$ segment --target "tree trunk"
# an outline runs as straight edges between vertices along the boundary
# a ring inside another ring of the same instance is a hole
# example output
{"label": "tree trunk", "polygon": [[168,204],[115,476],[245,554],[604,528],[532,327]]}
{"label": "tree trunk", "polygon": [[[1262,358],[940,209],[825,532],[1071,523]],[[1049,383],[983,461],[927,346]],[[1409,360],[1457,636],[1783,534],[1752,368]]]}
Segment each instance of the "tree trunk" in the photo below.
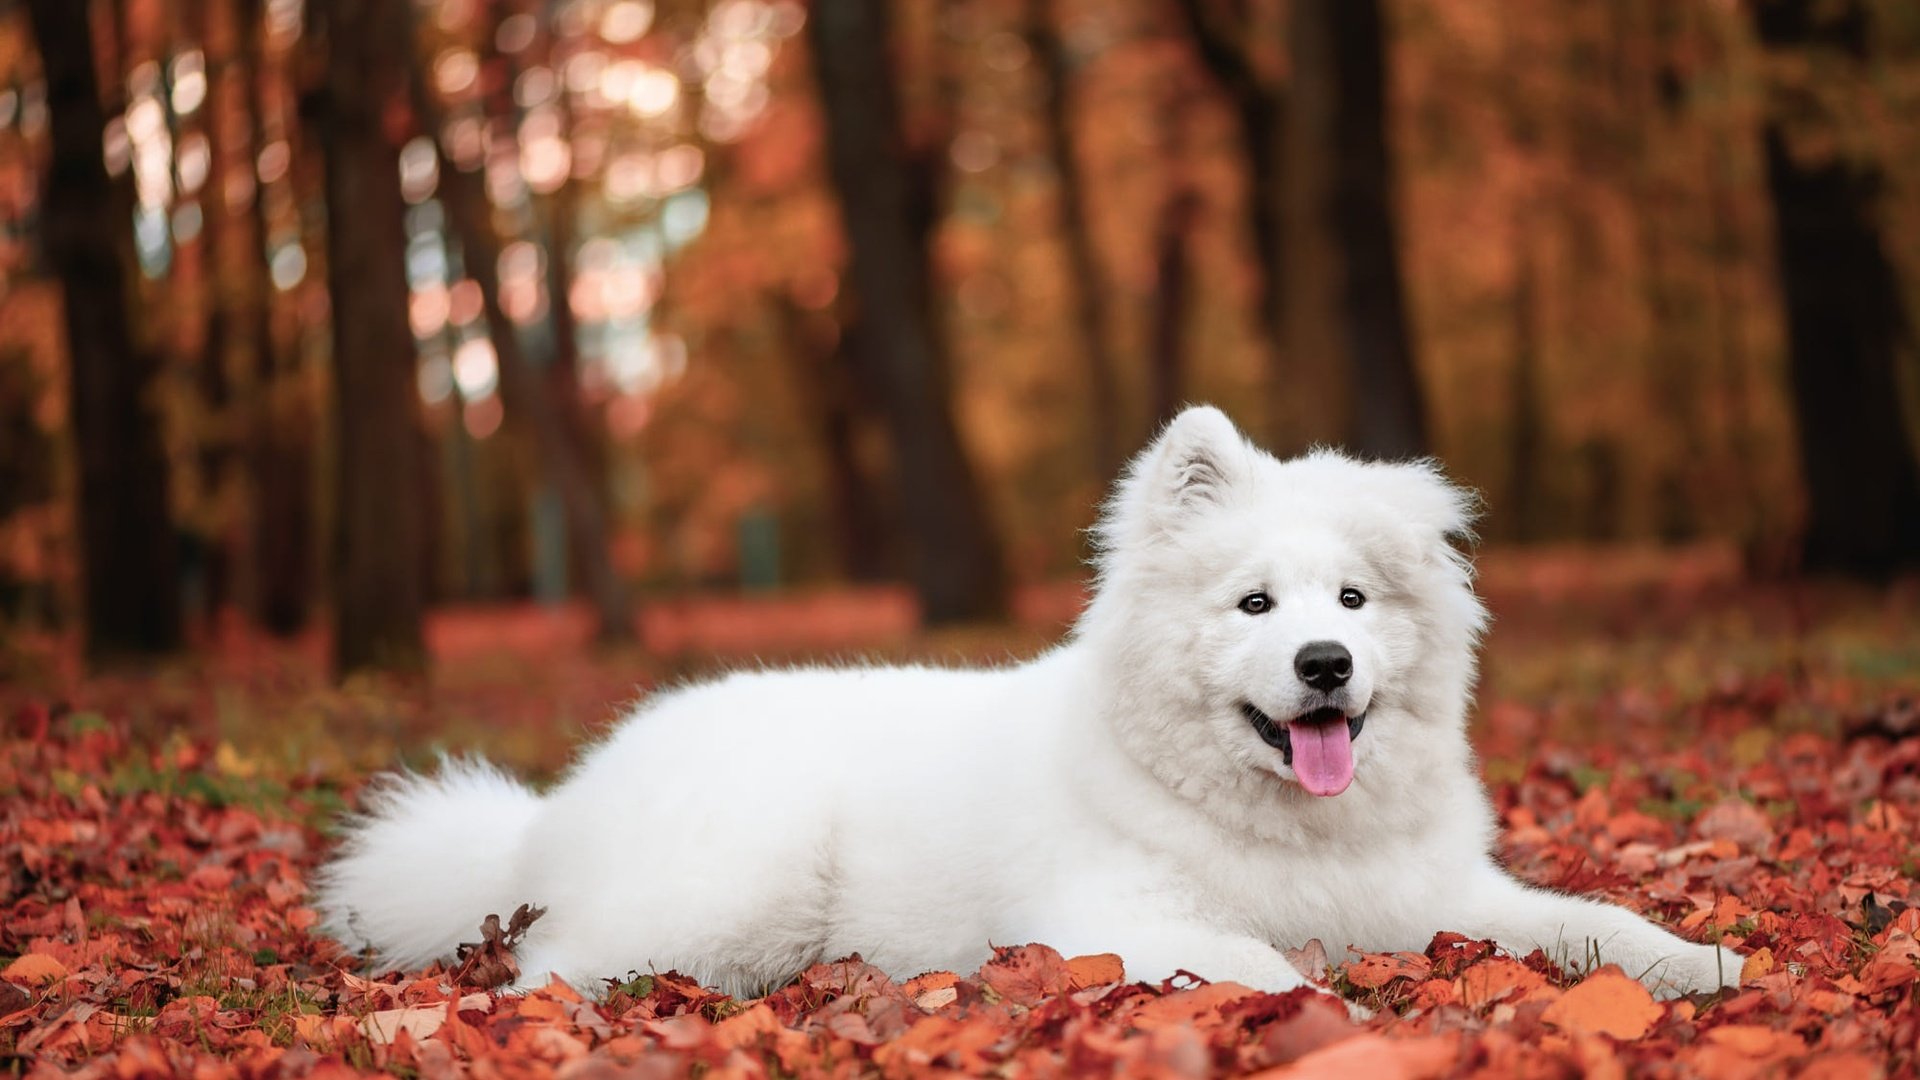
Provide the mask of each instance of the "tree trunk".
{"label": "tree trunk", "polygon": [[319,4],[328,50],[326,97],[320,122],[325,141],[329,288],[331,292],[337,455],[335,668],[342,674],[372,668],[410,672],[425,667],[422,625],[424,586],[419,570],[424,514],[417,488],[419,441],[414,348],[407,312],[404,206],[399,188],[398,155],[383,122],[403,87],[404,67],[410,60],[401,23],[382,0],[324,0]]}
{"label": "tree trunk", "polygon": [[1671,242],[1677,225],[1667,208],[1687,205],[1688,194],[1662,164],[1676,157],[1668,142],[1683,136],[1680,89],[1671,65],[1675,24],[1670,15],[1682,7],[1659,0],[1638,0],[1613,6],[1606,49],[1617,59],[1611,110],[1618,118],[1614,140],[1621,149],[1625,189],[1638,211],[1631,230],[1639,263],[1640,292],[1649,323],[1644,353],[1652,368],[1650,385],[1668,416],[1651,437],[1666,443],[1656,483],[1655,522],[1660,538],[1671,543],[1708,531],[1717,500],[1711,486],[1712,442],[1717,411],[1690,315],[1707,305],[1687,270],[1686,247]]}
{"label": "tree trunk", "polygon": [[[572,452],[584,473],[595,504],[604,510],[609,500],[606,449],[595,436],[595,420],[580,398],[578,324],[569,302],[574,280],[572,261],[578,213],[578,190],[570,175],[549,196],[535,196],[545,228],[546,276],[552,355],[543,373],[548,394],[557,409]],[[597,546],[572,542],[569,573],[590,593],[599,577],[593,561],[604,557],[608,545],[604,539]],[[560,119],[560,139],[571,144],[574,128],[572,98],[561,93],[555,103]],[[551,29],[563,4],[548,0],[543,17],[547,24],[547,61],[553,63],[555,44]],[[621,603],[620,630],[608,637],[623,639],[632,636],[632,608]],[[504,6],[497,12],[482,55],[489,58],[497,56],[497,32]],[[500,81],[502,104],[493,108],[514,108],[510,78]],[[609,598],[590,596],[606,615]],[[509,72],[517,77],[518,65],[508,63]]]}
{"label": "tree trunk", "polygon": [[1113,352],[1101,313],[1101,271],[1096,259],[1083,196],[1085,189],[1074,144],[1068,89],[1072,81],[1070,63],[1056,24],[1055,0],[1028,0],[1027,39],[1040,71],[1044,131],[1056,173],[1062,238],[1066,246],[1074,296],[1073,320],[1086,366],[1090,417],[1090,466],[1099,483],[1107,483],[1119,470],[1121,421]]}
{"label": "tree trunk", "polygon": [[1531,247],[1530,215],[1524,204],[1516,211],[1513,229],[1515,282],[1512,300],[1514,357],[1510,390],[1511,425],[1509,488],[1505,510],[1508,538],[1523,545],[1542,539],[1539,526],[1540,460],[1544,447],[1539,371],[1541,349],[1538,304],[1537,272]]}
{"label": "tree trunk", "polygon": [[[1805,90],[1788,97],[1783,87],[1765,131],[1765,159],[1773,203],[1782,291],[1785,302],[1791,383],[1809,503],[1802,550],[1803,568],[1878,577],[1920,564],[1920,483],[1913,444],[1902,420],[1896,364],[1910,330],[1894,271],[1876,229],[1874,207],[1882,181],[1877,165],[1831,150],[1814,157],[1791,146],[1788,119],[1796,132],[1822,128],[1839,143],[1838,122]],[[1758,0],[1753,9],[1760,38],[1769,49],[1823,51],[1866,66],[1869,16],[1862,3],[1822,4],[1810,0]]]}
{"label": "tree trunk", "polygon": [[309,621],[315,585],[314,454],[318,421],[300,380],[285,373],[273,324],[274,287],[267,248],[271,237],[267,184],[258,182],[258,159],[275,126],[268,123],[266,52],[258,0],[235,0],[245,73],[249,120],[246,166],[257,180],[251,205],[251,264],[243,307],[244,333],[251,356],[249,413],[246,433],[250,520],[248,547],[250,607],[256,621],[271,634],[288,637],[304,628]]}
{"label": "tree trunk", "polygon": [[[631,606],[610,559],[605,509],[565,413],[550,384],[526,354],[516,328],[500,301],[498,269],[502,245],[495,231],[481,173],[460,171],[436,138],[440,153],[440,191],[454,234],[460,239],[466,271],[480,286],[485,318],[496,355],[502,401],[509,417],[526,423],[548,480],[556,486],[564,511],[568,540],[585,572],[587,593],[596,611],[598,639],[607,642],[631,640],[636,633]],[[416,111],[425,130],[439,132],[442,118],[418,63],[410,64],[409,86]],[[550,303],[565,304],[565,297],[553,297]]]}
{"label": "tree trunk", "polygon": [[1190,305],[1191,277],[1188,242],[1199,197],[1184,185],[1168,195],[1161,208],[1155,239],[1155,299],[1149,356],[1148,389],[1149,410],[1155,431],[1171,420],[1184,404],[1184,337]]}
{"label": "tree trunk", "polygon": [[863,416],[847,353],[850,335],[831,312],[806,312],[783,294],[774,300],[780,333],[791,345],[807,412],[824,454],[830,508],[842,573],[849,582],[883,581],[889,570],[887,507],[857,453],[857,439]]}
{"label": "tree trunk", "polygon": [[1287,313],[1287,239],[1284,179],[1287,172],[1284,161],[1290,124],[1290,104],[1284,91],[1263,81],[1231,33],[1212,23],[1204,9],[1206,0],[1178,0],[1176,7],[1204,67],[1232,104],[1248,169],[1249,231],[1261,286],[1255,315],[1270,352],[1269,441],[1277,450],[1304,449],[1313,439],[1296,429],[1296,388],[1290,377],[1296,357],[1288,348]]}
{"label": "tree trunk", "polygon": [[[1339,369],[1332,376],[1345,386],[1340,432],[1349,447],[1367,456],[1395,458],[1425,453],[1427,442],[1422,396],[1412,359],[1392,197],[1391,166],[1385,139],[1385,29],[1379,0],[1294,0],[1289,38],[1294,89],[1290,113],[1291,167],[1285,182],[1296,187],[1290,202],[1301,230],[1326,229],[1311,252],[1315,274],[1297,273],[1288,313],[1291,340],[1330,350]],[[1316,351],[1294,349],[1295,365],[1308,361]]]}
{"label": "tree trunk", "polygon": [[225,180],[229,152],[226,126],[231,70],[234,65],[234,29],[229,12],[215,6],[195,4],[185,14],[188,34],[204,50],[207,90],[199,112],[199,127],[206,134],[210,169],[198,196],[203,222],[198,244],[206,292],[206,314],[197,385],[211,427],[199,439],[198,465],[204,496],[214,512],[207,515],[202,570],[204,616],[214,620],[234,601],[235,571],[242,543],[234,500],[240,447],[236,435],[236,388],[231,357],[235,324],[228,252],[232,243]]}
{"label": "tree trunk", "polygon": [[30,0],[27,7],[41,56],[51,122],[51,151],[42,206],[45,253],[61,283],[71,371],[70,416],[78,463],[78,523],[88,658],[96,662],[168,653],[181,644],[181,617],[173,524],[169,516],[168,467],[152,397],[160,364],[157,355],[135,345],[130,329],[132,274],[130,178],[112,182],[105,171],[101,151],[105,120],[96,79],[87,5],[67,0]]}
{"label": "tree trunk", "polygon": [[842,0],[816,8],[807,23],[824,107],[830,171],[839,194],[851,253],[850,276],[859,307],[854,347],[865,378],[879,391],[892,439],[901,510],[912,542],[915,583],[929,624],[1002,617],[1006,610],[1006,584],[1000,554],[952,412],[944,346],[935,332],[928,237],[924,225],[916,228],[912,175],[902,143],[897,102],[887,62],[886,0]]}
{"label": "tree trunk", "polygon": [[[1751,303],[1741,285],[1742,272],[1752,259],[1749,240],[1740,227],[1738,202],[1744,185],[1738,174],[1736,139],[1726,123],[1716,123],[1695,147],[1710,214],[1709,270],[1719,371],[1714,381],[1726,404],[1725,445],[1721,447],[1721,481],[1738,491],[1734,533],[1752,553],[1757,550],[1760,532],[1769,515],[1770,499],[1750,464],[1762,451],[1751,408],[1749,345],[1747,341],[1747,310]],[[1699,7],[1687,6],[1689,49],[1700,52],[1704,66],[1724,68],[1730,63],[1723,30],[1702,27],[1712,14]]]}
{"label": "tree trunk", "polygon": [[[592,435],[592,419],[580,401],[578,327],[569,303],[573,282],[572,259],[575,233],[576,193],[571,179],[546,199],[546,282],[549,298],[549,322],[553,339],[553,356],[545,374],[550,393],[561,413],[574,451],[585,470],[596,500],[604,503],[607,495],[606,464],[602,448]],[[562,115],[570,115],[567,95],[560,95]],[[575,571],[586,577],[587,566],[576,561]],[[561,137],[571,139],[571,125],[567,122]]]}
{"label": "tree trunk", "polygon": [[[593,440],[587,437],[587,419],[579,405],[578,367],[579,363],[578,324],[569,302],[574,280],[572,266],[578,199],[574,181],[570,175],[545,201],[547,265],[546,278],[554,355],[547,375],[554,397],[561,402],[578,450],[586,462],[597,492],[605,492],[605,468]],[[561,121],[560,138],[570,145],[573,139],[574,121],[571,95],[559,94],[555,106]],[[551,31],[564,5],[557,0],[548,0],[542,16],[547,25],[547,63],[554,64],[557,52]],[[487,47],[492,50],[497,39],[497,18],[494,32]]]}

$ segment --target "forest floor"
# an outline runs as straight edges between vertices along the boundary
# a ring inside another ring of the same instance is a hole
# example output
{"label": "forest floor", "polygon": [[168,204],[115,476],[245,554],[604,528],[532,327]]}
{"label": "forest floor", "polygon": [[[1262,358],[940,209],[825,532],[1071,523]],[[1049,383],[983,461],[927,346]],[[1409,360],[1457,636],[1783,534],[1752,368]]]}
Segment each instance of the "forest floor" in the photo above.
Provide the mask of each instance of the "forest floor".
{"label": "forest floor", "polygon": [[1075,587],[1025,593],[1018,628],[915,634],[911,602],[894,590],[654,602],[643,617],[642,645],[610,650],[589,646],[584,612],[507,608],[436,615],[431,682],[325,681],[318,637],[278,644],[228,629],[206,635],[198,659],[135,675],[81,678],[66,643],[16,637],[0,647],[0,1069],[37,1075],[290,1077],[376,1070],[403,1077],[782,1075],[1345,1073],[1350,1076],[1693,1075],[1903,1076],[1920,1068],[1920,587],[1744,586],[1725,555],[1491,554],[1482,581],[1498,620],[1489,640],[1474,737],[1503,827],[1499,851],[1524,879],[1607,897],[1700,940],[1718,936],[1750,954],[1740,989],[1659,1004],[1611,970],[1575,980],[1540,955],[1515,959],[1443,934],[1424,953],[1358,955],[1333,942],[1310,944],[1295,959],[1376,1015],[1362,1025],[1311,992],[1268,996],[1228,984],[1132,985],[1112,957],[1061,958],[1040,944],[1011,946],[978,972],[932,973],[900,985],[856,961],[820,965],[766,999],[735,1001],[668,973],[636,973],[616,986],[554,987],[518,999],[489,993],[506,939],[475,926],[478,955],[461,969],[379,975],[314,935],[306,883],[328,848],[328,827],[373,769],[474,748],[537,776],[552,774],[576,742],[653,687],[743,662],[824,656],[989,661],[1030,654],[1058,636],[1079,601]]}

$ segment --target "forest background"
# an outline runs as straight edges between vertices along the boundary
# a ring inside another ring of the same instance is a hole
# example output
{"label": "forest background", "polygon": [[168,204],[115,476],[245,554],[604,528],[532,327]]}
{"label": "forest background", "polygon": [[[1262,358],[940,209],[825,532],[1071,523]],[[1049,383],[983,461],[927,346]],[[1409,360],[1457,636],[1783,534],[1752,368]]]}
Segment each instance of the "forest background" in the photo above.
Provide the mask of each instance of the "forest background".
{"label": "forest background", "polygon": [[[0,0],[0,1071],[56,1076],[537,1075],[561,1069],[714,1076],[1146,1074],[1532,1075],[1905,1076],[1920,1071],[1920,575],[1920,5],[1879,0]],[[1595,895],[1746,955],[1737,988],[1660,1004],[1616,970],[1591,974],[1440,933],[1423,953],[1362,954],[1316,938],[1289,957],[1374,1017],[1229,985],[1129,984],[1122,960],[1012,942],[981,969],[892,981],[840,957],[749,1003],[659,971],[502,997],[520,917],[479,923],[464,962],[387,974],[316,934],[309,885],[374,770],[477,751],[538,781],[653,688],[740,664],[845,658],[1004,662],[1059,640],[1085,597],[1086,528],[1124,459],[1185,401],[1211,401],[1281,454],[1328,442],[1367,456],[1431,455],[1485,497],[1476,580],[1493,613],[1471,727],[1504,864],[1530,883]]]}
{"label": "forest background", "polygon": [[584,598],[602,637],[631,637],[651,598],[876,582],[907,623],[1001,618],[1027,587],[1077,578],[1097,501],[1121,462],[1182,401],[1213,401],[1282,453],[1323,441],[1390,456],[1429,452],[1486,496],[1491,544],[1702,545],[1738,577],[1834,569],[1881,578],[1920,559],[1915,308],[1920,268],[1920,11],[1890,0],[1484,5],[1440,1],[986,0],[801,5],[790,0],[455,0],[431,5],[287,0],[0,2],[0,616],[14,641],[81,631],[95,659],[168,652],[233,620],[283,635],[333,621],[338,666],[421,667],[423,611],[455,604]]}

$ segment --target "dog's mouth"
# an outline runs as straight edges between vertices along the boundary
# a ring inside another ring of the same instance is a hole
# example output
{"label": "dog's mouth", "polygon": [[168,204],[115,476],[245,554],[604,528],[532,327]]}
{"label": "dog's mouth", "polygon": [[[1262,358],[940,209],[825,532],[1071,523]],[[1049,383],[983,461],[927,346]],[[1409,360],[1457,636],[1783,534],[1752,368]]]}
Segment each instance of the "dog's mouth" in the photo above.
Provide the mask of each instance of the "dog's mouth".
{"label": "dog's mouth", "polygon": [[1326,797],[1338,795],[1351,784],[1354,773],[1352,743],[1364,728],[1366,713],[1350,716],[1331,706],[1314,709],[1281,724],[1250,702],[1243,702],[1240,708],[1264,742],[1281,751],[1284,763],[1292,769],[1302,786],[1313,795]]}

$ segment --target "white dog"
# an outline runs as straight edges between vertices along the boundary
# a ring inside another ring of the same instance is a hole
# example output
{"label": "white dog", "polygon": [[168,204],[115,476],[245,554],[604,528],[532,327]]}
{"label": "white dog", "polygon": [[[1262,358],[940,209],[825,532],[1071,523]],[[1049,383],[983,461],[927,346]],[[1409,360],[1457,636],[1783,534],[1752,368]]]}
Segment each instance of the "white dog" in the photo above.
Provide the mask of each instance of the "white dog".
{"label": "white dog", "polygon": [[1496,826],[1466,738],[1465,719],[1483,616],[1467,562],[1448,541],[1468,528],[1471,498],[1426,464],[1363,464],[1326,450],[1282,462],[1249,445],[1219,410],[1187,409],[1130,466],[1099,523],[1098,588],[1068,641],[1032,662],[1005,669],[857,668],[747,672],[652,697],[542,796],[485,765],[450,763],[436,779],[394,775],[377,787],[319,888],[327,932],[395,968],[449,956],[485,915],[529,902],[549,908],[519,950],[530,983],[555,972],[581,988],[630,971],[674,969],[736,994],[777,986],[813,962],[858,953],[895,976],[978,967],[994,944],[1046,942],[1065,954],[1120,953],[1130,977],[1158,981],[1179,969],[1276,992],[1307,983],[1279,951],[1312,939],[1374,951],[1421,950],[1443,929],[1575,964],[1614,963],[1666,994],[1735,983],[1742,958],[1714,945],[1689,943],[1622,908],[1517,883],[1490,855]]}

